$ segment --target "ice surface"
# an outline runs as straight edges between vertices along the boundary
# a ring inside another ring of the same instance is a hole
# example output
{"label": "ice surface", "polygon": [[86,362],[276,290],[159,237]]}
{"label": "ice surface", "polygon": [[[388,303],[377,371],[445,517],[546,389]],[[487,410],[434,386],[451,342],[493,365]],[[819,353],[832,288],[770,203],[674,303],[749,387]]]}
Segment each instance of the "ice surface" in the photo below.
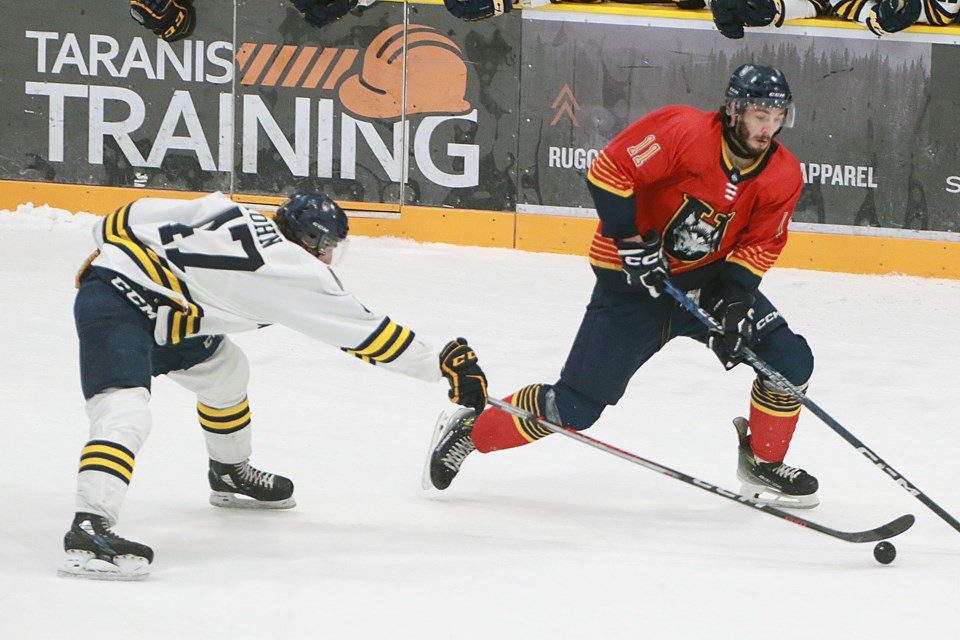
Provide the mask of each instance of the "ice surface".
{"label": "ice surface", "polygon": [[[895,540],[899,555],[890,567],[874,562],[871,545],[850,544],[807,531],[557,436],[518,450],[470,457],[450,490],[431,493],[420,490],[419,474],[436,414],[446,406],[445,387],[392,375],[278,326],[234,337],[251,359],[256,465],[294,478],[298,507],[290,512],[228,511],[207,505],[206,457],[192,397],[165,378],[153,385],[154,430],[142,452],[117,532],[155,548],[152,576],[144,583],[102,583],[56,577],[62,538],[72,516],[77,459],[88,432],[78,378],[72,310],[74,272],[93,247],[89,215],[26,206],[0,214],[0,424],[5,454],[0,484],[5,506],[0,539],[0,638],[350,638],[579,638],[737,639],[954,637],[960,617],[960,535],[904,491],[818,420],[805,412],[787,461],[820,477],[822,506],[803,515],[837,528],[868,529],[909,511],[919,518],[913,529]],[[947,510],[960,516],[957,401],[960,385],[960,281],[773,270],[763,287],[818,356],[810,397]],[[340,276],[359,298],[435,344],[462,334],[475,346],[495,392],[503,396],[526,383],[555,381],[580,319],[593,279],[584,258],[356,237]],[[742,367],[726,374],[705,347],[686,339],[671,344],[635,376],[622,403],[608,410],[589,435],[734,490],[736,437],[729,419],[747,410],[751,373]]]}

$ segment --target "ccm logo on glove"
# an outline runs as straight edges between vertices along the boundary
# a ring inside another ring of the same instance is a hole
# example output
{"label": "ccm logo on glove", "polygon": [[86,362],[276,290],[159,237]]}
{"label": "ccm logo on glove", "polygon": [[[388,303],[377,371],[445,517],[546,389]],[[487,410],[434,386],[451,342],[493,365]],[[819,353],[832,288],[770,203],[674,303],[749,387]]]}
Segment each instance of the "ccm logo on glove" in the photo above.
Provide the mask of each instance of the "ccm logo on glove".
{"label": "ccm logo on glove", "polygon": [[458,338],[447,343],[440,354],[440,366],[442,375],[446,378],[450,386],[448,395],[452,402],[471,408],[479,415],[485,408],[488,401],[486,376],[478,364],[478,359],[473,349],[469,346],[464,338]]}
{"label": "ccm logo on glove", "polygon": [[669,276],[669,265],[663,250],[659,234],[654,230],[649,230],[640,243],[635,240],[616,240],[615,244],[622,263],[622,269],[628,286],[637,289],[646,289],[650,296],[654,298],[659,296],[663,283]]}

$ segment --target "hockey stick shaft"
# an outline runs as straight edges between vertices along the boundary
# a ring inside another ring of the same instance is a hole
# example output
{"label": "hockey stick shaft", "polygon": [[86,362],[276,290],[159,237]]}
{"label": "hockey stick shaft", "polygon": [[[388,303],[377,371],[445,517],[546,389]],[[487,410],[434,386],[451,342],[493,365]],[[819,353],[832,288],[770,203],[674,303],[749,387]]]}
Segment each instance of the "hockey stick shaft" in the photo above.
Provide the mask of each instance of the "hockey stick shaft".
{"label": "hockey stick shaft", "polygon": [[[806,395],[803,391],[766,363],[748,348],[743,348],[743,357],[757,372],[770,380],[783,391],[791,395],[872,463],[956,530],[960,532],[960,522],[909,481],[898,471],[873,451]],[[663,290],[709,329],[722,332],[722,328],[718,321],[701,308],[689,297],[668,280],[663,285]]]}
{"label": "hockey stick shaft", "polygon": [[867,531],[851,532],[837,530],[785,512],[770,505],[755,502],[744,496],[659,464],[637,455],[578,432],[552,423],[545,419],[534,415],[510,403],[491,397],[488,401],[492,406],[522,419],[532,421],[551,432],[562,435],[627,461],[725,498],[803,527],[808,528],[845,541],[857,543],[873,542],[890,538],[899,535],[911,527],[914,522],[914,516],[909,514],[900,517],[884,525]]}

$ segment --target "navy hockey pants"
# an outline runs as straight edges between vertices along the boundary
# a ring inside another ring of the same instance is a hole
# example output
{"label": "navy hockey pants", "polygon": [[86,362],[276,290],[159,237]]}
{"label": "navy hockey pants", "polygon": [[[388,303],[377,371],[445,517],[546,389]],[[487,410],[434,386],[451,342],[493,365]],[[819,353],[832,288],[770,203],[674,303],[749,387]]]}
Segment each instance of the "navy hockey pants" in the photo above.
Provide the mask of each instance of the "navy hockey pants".
{"label": "navy hockey pants", "polygon": [[214,354],[223,336],[204,336],[188,339],[177,345],[157,346],[153,334],[154,321],[106,280],[89,271],[82,279],[74,304],[74,315],[79,341],[81,384],[84,397],[88,399],[109,388],[151,388],[151,377],[189,368],[206,360]]}
{"label": "navy hockey pants", "polygon": [[[573,345],[554,389],[556,406],[564,426],[578,430],[586,429],[596,421],[606,406],[616,404],[623,395],[630,380],[640,367],[674,337],[685,336],[706,343],[708,333],[706,327],[665,294],[653,299],[645,292],[613,290],[598,280]],[[813,355],[805,339],[792,331],[773,304],[761,293],[757,291],[755,305],[755,333],[750,348],[757,356],[798,386],[805,384],[813,373]]]}

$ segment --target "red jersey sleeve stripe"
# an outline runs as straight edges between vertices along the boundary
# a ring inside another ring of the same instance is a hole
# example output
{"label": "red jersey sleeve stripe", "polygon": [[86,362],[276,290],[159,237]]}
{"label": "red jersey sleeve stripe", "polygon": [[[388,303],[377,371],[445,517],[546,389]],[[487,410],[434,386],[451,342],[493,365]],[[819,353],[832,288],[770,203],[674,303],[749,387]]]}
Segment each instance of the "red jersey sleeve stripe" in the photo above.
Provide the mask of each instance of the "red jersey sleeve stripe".
{"label": "red jersey sleeve stripe", "polygon": [[764,265],[768,268],[772,267],[780,254],[757,247],[749,247],[744,249],[739,249],[734,252],[734,256],[739,257],[742,255],[744,259],[756,262],[759,265]]}
{"label": "red jersey sleeve stripe", "polygon": [[633,180],[621,170],[606,155],[604,151],[594,160],[588,173],[588,180],[597,187],[623,197],[633,196]]}
{"label": "red jersey sleeve stripe", "polygon": [[613,242],[608,238],[602,236],[598,230],[594,236],[591,246],[591,252],[597,254],[601,254],[619,261],[619,254]]}
{"label": "red jersey sleeve stripe", "polygon": [[594,175],[596,179],[608,184],[619,189],[628,189],[632,192],[633,182],[631,176],[622,171],[606,154],[604,150],[594,161],[591,166],[590,173]]}
{"label": "red jersey sleeve stripe", "polygon": [[612,240],[601,235],[599,228],[594,235],[588,255],[590,264],[601,268],[618,270],[622,269],[622,263],[619,255]]}
{"label": "red jersey sleeve stripe", "polygon": [[773,253],[753,248],[755,249],[738,249],[727,258],[728,261],[741,265],[756,275],[762,277],[776,262],[778,255]]}

